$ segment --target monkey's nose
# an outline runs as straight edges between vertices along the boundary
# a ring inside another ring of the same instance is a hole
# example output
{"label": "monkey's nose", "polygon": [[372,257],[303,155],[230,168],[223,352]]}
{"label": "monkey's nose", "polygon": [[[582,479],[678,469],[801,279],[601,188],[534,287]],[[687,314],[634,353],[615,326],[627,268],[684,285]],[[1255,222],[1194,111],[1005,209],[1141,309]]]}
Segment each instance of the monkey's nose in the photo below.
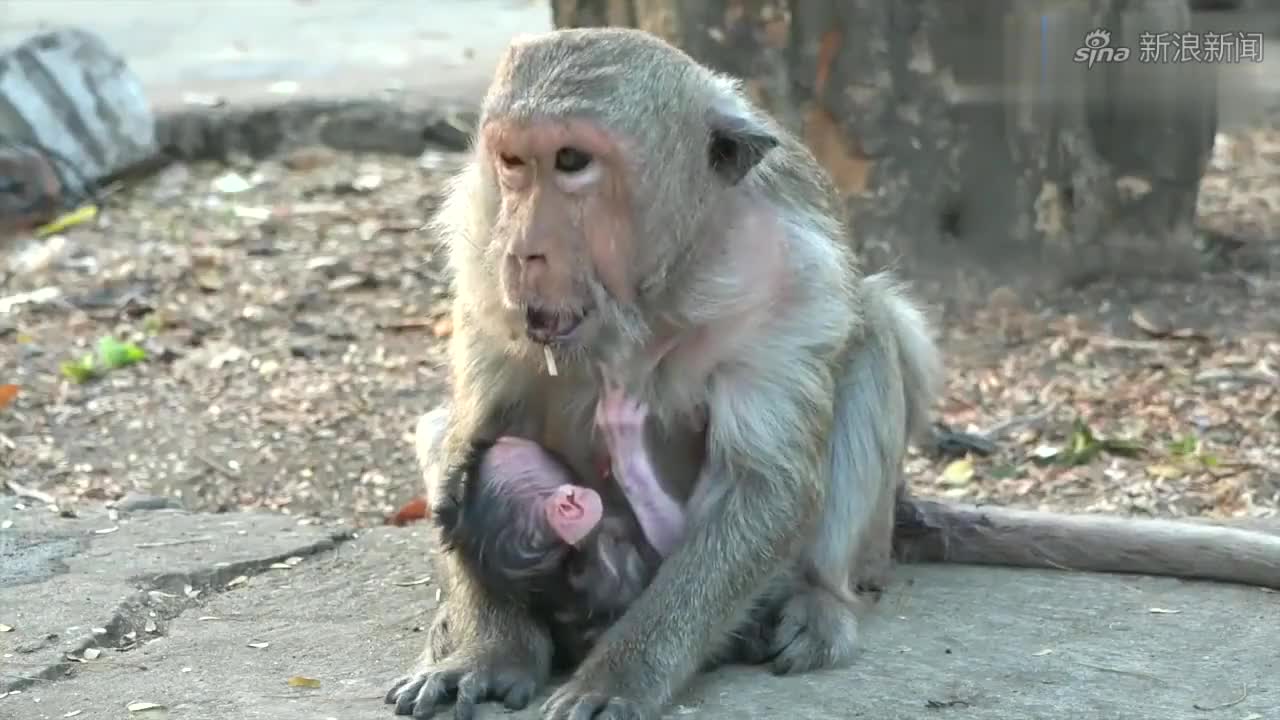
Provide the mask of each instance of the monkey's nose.
{"label": "monkey's nose", "polygon": [[523,282],[527,285],[539,282],[548,271],[549,266],[545,254],[512,254],[511,257],[518,269]]}

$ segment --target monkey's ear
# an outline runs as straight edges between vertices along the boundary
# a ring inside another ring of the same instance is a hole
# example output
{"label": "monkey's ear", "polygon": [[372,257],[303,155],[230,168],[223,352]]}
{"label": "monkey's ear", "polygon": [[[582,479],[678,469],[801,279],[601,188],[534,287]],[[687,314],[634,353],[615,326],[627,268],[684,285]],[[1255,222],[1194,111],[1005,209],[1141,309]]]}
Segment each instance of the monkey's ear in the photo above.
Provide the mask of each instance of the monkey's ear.
{"label": "monkey's ear", "polygon": [[736,185],[773,149],[779,144],[778,138],[765,128],[758,127],[743,119],[725,117],[712,124],[708,145],[708,159],[712,170],[728,184]]}

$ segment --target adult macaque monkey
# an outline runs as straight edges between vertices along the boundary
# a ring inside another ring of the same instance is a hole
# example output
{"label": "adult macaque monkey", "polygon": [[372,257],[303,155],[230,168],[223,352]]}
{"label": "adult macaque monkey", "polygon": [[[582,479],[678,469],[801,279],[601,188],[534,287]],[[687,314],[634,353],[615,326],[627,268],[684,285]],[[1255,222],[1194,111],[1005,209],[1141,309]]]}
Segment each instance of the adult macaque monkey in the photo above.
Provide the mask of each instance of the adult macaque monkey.
{"label": "adult macaque monkey", "polygon": [[[848,664],[856,648],[855,581],[875,585],[888,566],[903,459],[910,434],[923,427],[941,375],[939,356],[924,317],[887,274],[861,275],[828,178],[804,145],[747,102],[735,81],[712,72],[654,36],[633,29],[566,29],[518,41],[506,52],[484,101],[473,159],[455,181],[436,223],[450,250],[454,284],[450,419],[428,493],[433,503],[464,496],[461,469],[473,442],[511,434],[540,442],[586,478],[603,441],[591,428],[601,383],[599,368],[651,408],[646,430],[663,484],[685,505],[687,527],[651,582],[542,708],[545,719],[654,719],[701,666],[761,607],[774,617],[770,662],[777,673]],[[387,693],[397,713],[429,717],[452,698],[458,717],[469,717],[481,700],[523,708],[548,680],[553,645],[548,627],[518,601],[485,589],[456,552],[439,554],[446,592],[418,666]],[[1129,570],[1144,572],[1143,557],[1129,555]],[[1254,551],[1255,569],[1270,560]]]}
{"label": "adult macaque monkey", "polygon": [[[734,81],[714,73],[650,34],[624,29],[562,30],[512,44],[485,99],[474,161],[458,178],[439,217],[455,276],[451,419],[431,500],[460,492],[449,483],[472,441],[507,434],[536,439],[586,476],[598,442],[591,431],[600,364],[649,405],[665,484],[698,489],[687,501],[688,528],[651,583],[543,708],[547,718],[653,718],[760,603],[778,606],[773,666],[784,673],[848,662],[856,646],[854,574],[887,564],[896,485],[909,431],[923,424],[939,374],[937,353],[923,317],[886,275],[861,278],[837,212],[833,188],[806,147],[749,104]],[[491,697],[520,708],[547,682],[552,649],[547,628],[515,603],[483,590],[454,554],[441,553],[447,593],[419,667],[388,693],[398,713],[428,716],[451,695],[463,716]],[[560,373],[548,376],[543,347],[552,350]]]}

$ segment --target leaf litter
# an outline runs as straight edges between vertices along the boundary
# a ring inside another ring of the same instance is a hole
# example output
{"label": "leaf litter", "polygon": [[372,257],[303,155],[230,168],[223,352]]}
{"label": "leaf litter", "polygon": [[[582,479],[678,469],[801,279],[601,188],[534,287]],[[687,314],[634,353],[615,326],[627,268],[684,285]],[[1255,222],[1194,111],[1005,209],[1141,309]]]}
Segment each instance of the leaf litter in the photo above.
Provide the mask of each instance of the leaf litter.
{"label": "leaf litter", "polygon": [[[1,382],[22,388],[0,413],[0,472],[55,498],[117,500],[130,491],[179,498],[190,511],[258,508],[367,525],[411,522],[426,516],[410,438],[416,417],[444,396],[445,344],[452,331],[445,253],[425,224],[442,201],[444,182],[463,156],[436,152],[429,163],[384,156],[349,156],[311,148],[253,164],[176,166],[116,193],[96,217],[40,241],[58,244],[47,263],[0,277],[16,341],[0,343]],[[1194,282],[1106,281],[1013,303],[994,297],[984,307],[948,307],[939,319],[949,378],[935,416],[961,438],[954,455],[917,447],[907,465],[915,492],[1018,506],[1160,516],[1272,516],[1280,504],[1280,318],[1280,285],[1273,264],[1245,260],[1276,258],[1280,207],[1241,198],[1262,197],[1280,181],[1274,137],[1249,132],[1228,136],[1203,186],[1201,221],[1214,249],[1208,271]],[[81,361],[93,354],[91,383],[63,375],[60,363]],[[101,371],[123,358],[138,366]]]}

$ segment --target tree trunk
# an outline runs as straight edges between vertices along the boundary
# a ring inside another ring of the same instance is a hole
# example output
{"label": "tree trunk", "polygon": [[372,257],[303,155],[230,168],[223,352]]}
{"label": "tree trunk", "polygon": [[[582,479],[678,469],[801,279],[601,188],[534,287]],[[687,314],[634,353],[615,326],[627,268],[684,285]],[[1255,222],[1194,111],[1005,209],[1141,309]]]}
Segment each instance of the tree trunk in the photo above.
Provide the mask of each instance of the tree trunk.
{"label": "tree trunk", "polygon": [[[808,142],[846,197],[854,240],[871,267],[895,262],[917,280],[942,284],[947,294],[999,284],[1028,288],[1081,283],[1108,273],[1189,273],[1197,267],[1194,225],[1198,183],[1212,148],[1216,123],[1216,93],[1212,63],[1150,63],[1139,44],[1141,32],[1190,30],[1192,17],[1186,0],[893,0],[552,0],[557,27],[615,24],[639,27],[662,36],[714,68],[742,78],[750,95]],[[1093,66],[1072,60],[1088,32],[1100,29],[1110,32],[1109,49],[1129,48],[1127,60],[1108,52],[1095,53]]]}

